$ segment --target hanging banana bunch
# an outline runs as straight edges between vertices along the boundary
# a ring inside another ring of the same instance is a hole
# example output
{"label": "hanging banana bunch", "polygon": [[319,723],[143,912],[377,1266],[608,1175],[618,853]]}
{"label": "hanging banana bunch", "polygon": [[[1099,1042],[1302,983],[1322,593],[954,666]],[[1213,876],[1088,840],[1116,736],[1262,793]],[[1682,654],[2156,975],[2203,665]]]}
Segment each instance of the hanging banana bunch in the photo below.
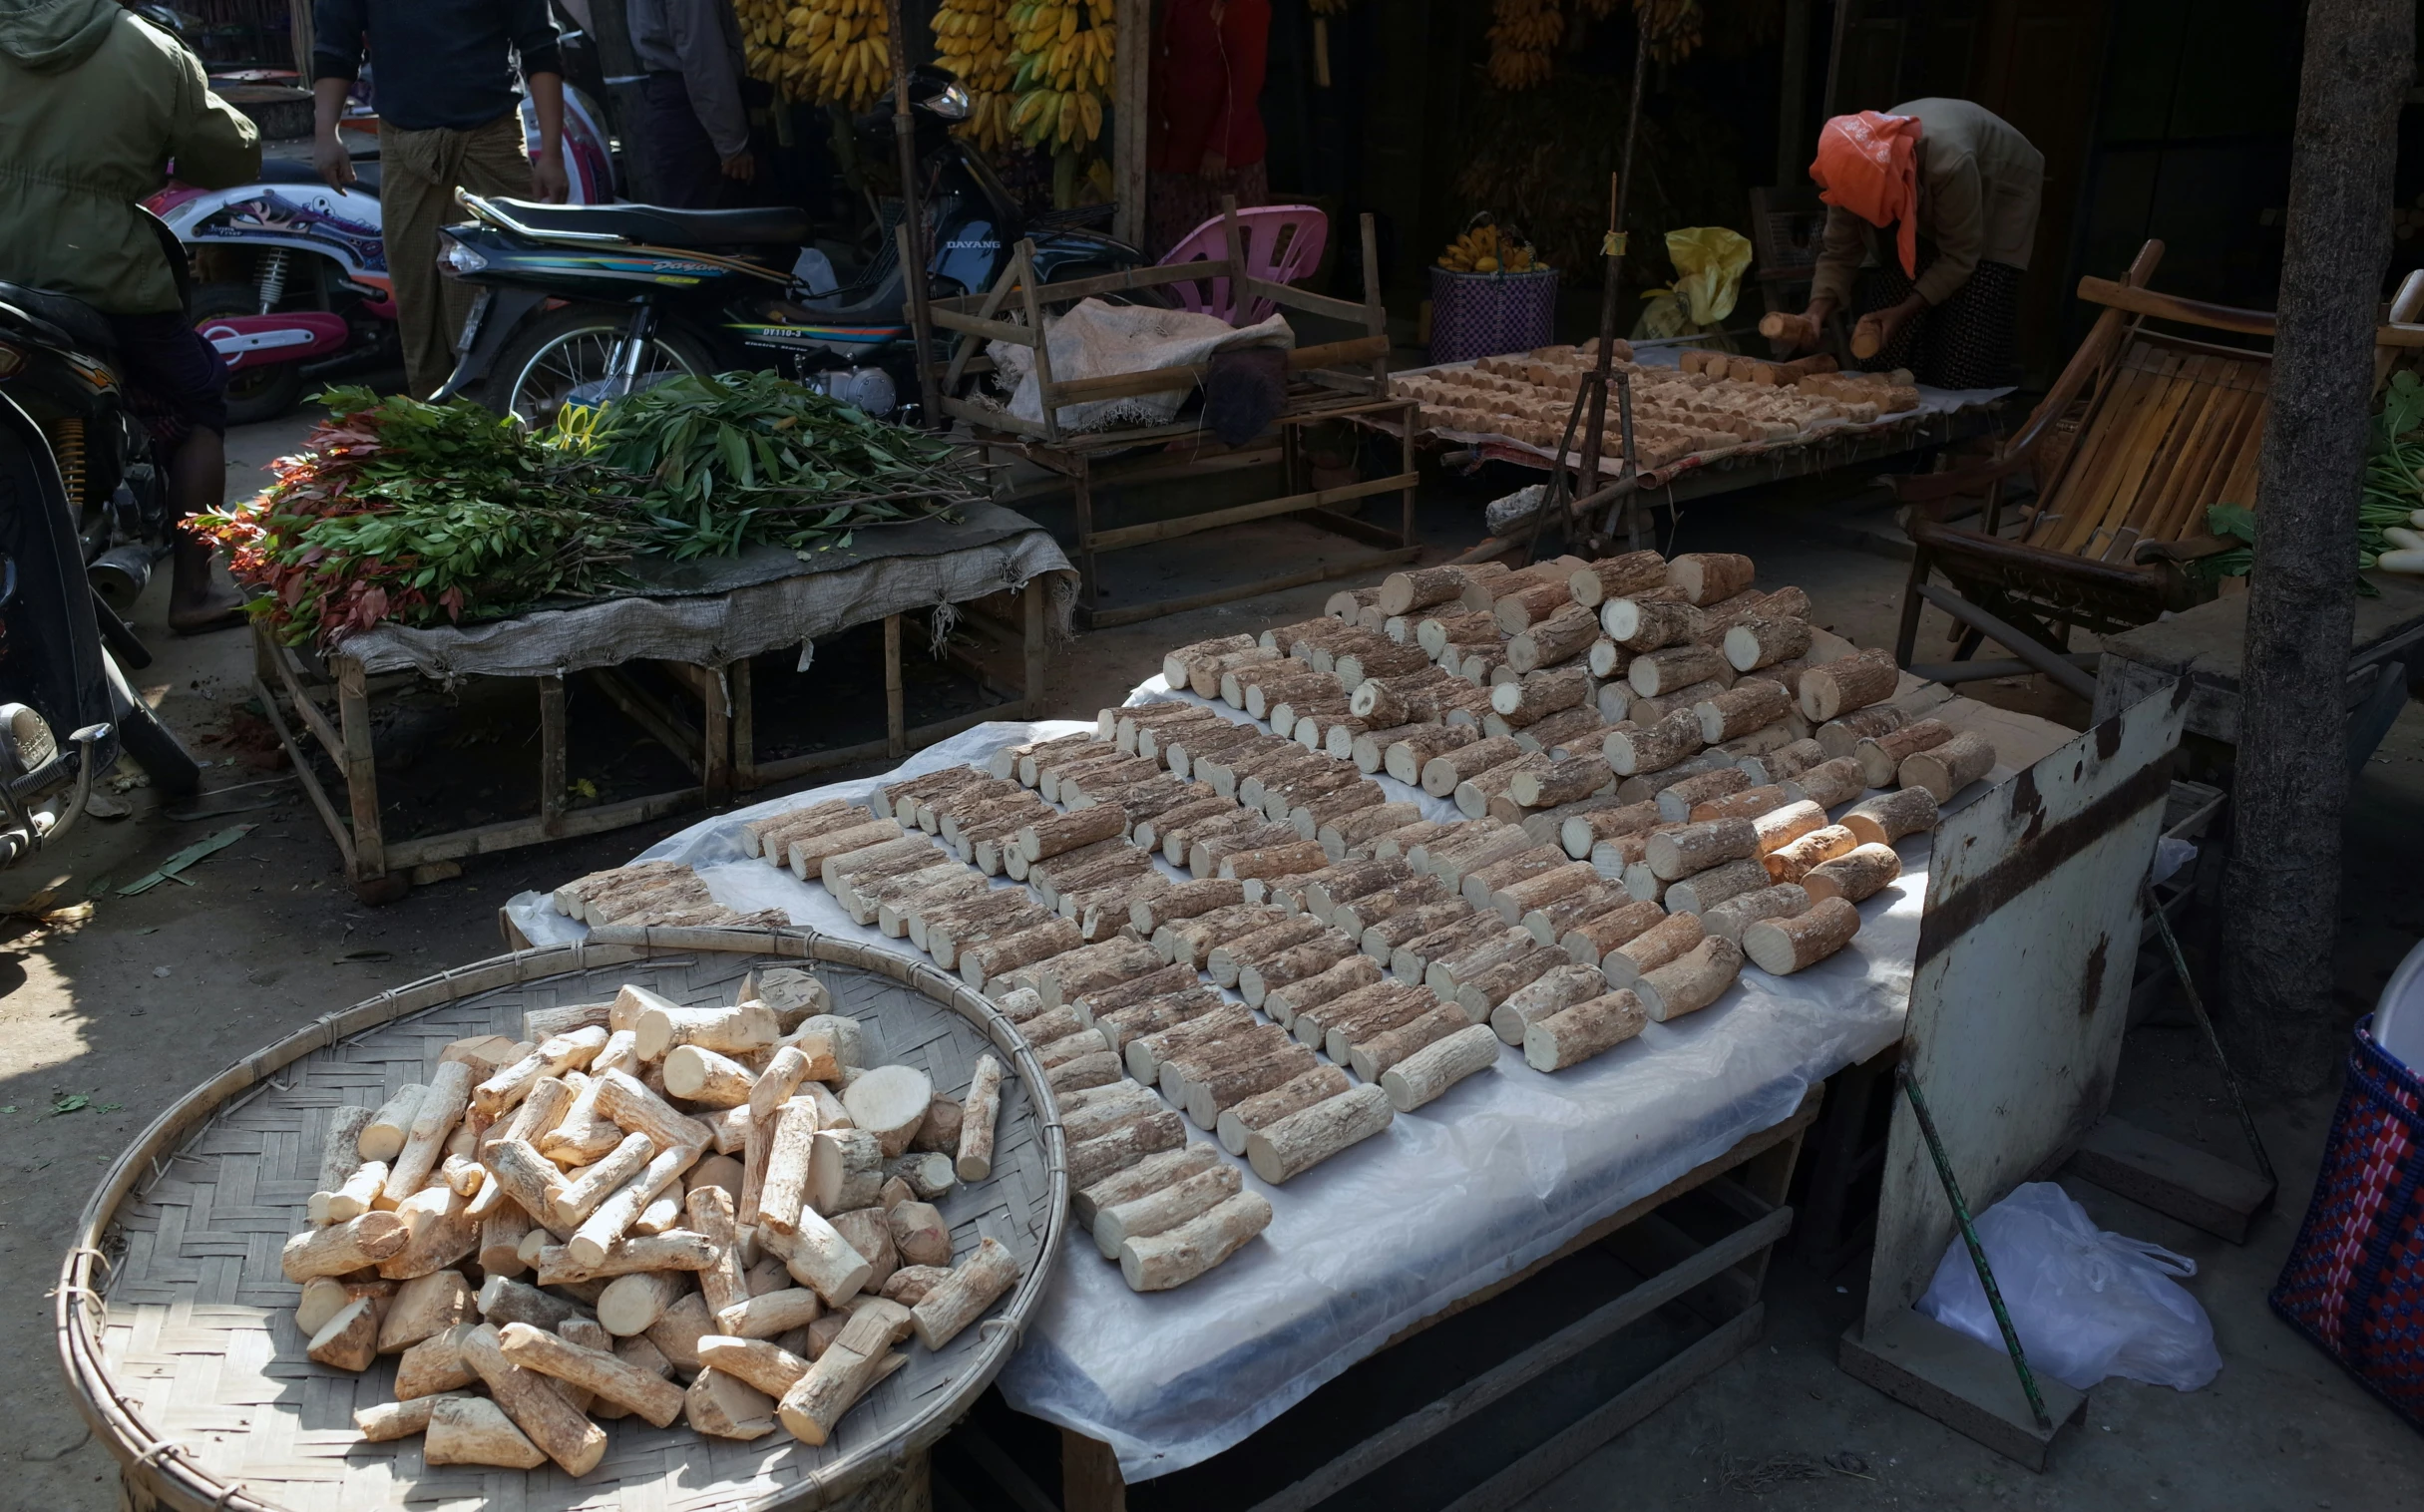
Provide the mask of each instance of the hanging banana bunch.
{"label": "hanging banana bunch", "polygon": [[1492,86],[1504,90],[1533,89],[1548,82],[1553,72],[1552,53],[1563,34],[1564,22],[1555,0],[1493,0],[1493,23],[1487,34],[1491,47],[1485,71]]}
{"label": "hanging banana bunch", "polygon": [[958,130],[982,151],[993,154],[1009,146],[1012,138],[1010,122],[1014,101],[1010,91],[1013,75],[1008,0],[943,0],[931,23],[940,60],[960,81],[971,97],[970,117]]}
{"label": "hanging banana bunch", "polygon": [[1699,0],[1632,0],[1643,44],[1654,62],[1669,64],[1683,62],[1702,42],[1702,7]]}
{"label": "hanging banana bunch", "polygon": [[1089,148],[1101,135],[1114,64],[1116,32],[1112,0],[1013,0],[1007,13],[1011,33],[1012,88],[1017,92],[1010,126],[1028,146],[1046,148],[1075,160],[1089,156]]}
{"label": "hanging banana bunch", "polygon": [[775,85],[787,100],[837,104],[854,112],[870,105],[890,85],[889,29],[884,0],[806,0],[794,5],[780,0],[734,0],[743,33],[745,60],[751,76]]}

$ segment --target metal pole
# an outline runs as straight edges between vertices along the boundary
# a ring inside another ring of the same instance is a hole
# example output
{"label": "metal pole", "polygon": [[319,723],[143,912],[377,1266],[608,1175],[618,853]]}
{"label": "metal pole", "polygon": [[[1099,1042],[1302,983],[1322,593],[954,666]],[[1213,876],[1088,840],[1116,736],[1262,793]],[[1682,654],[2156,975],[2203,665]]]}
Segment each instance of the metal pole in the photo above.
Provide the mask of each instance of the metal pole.
{"label": "metal pole", "polygon": [[917,184],[917,155],[910,92],[902,0],[887,0],[890,60],[893,74],[894,124],[903,205],[904,277],[917,366],[923,423],[927,429],[941,428],[943,421],[938,383],[933,371],[927,273],[930,256]]}
{"label": "metal pole", "polygon": [[2150,884],[2141,884],[2144,903],[2167,949],[2191,1009],[2207,1041],[2229,1097],[2244,1138],[2265,1181],[2277,1188],[2277,1178],[2262,1139],[2250,1113],[2244,1092],[2224,1053],[2213,1021],[2193,981],[2185,954]]}
{"label": "metal pole", "polygon": [[1991,1308],[2039,1430],[2050,1430],[2053,1425],[2000,1293],[1965,1202],[1918,1083],[1905,1063],[1897,1063],[1896,1076],[1910,1103],[1978,1277]]}

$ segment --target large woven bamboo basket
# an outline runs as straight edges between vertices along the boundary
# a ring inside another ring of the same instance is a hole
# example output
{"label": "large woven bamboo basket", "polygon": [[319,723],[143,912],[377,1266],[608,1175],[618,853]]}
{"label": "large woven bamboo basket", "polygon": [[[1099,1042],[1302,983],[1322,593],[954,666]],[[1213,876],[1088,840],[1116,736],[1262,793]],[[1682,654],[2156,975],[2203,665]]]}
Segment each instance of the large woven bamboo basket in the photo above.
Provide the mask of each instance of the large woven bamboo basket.
{"label": "large woven bamboo basket", "polygon": [[[691,1512],[827,1506],[917,1456],[950,1428],[1006,1362],[1042,1299],[1063,1235],[1067,1180],[1062,1132],[1039,1065],[1008,1019],[958,979],[929,965],[805,932],[669,928],[636,945],[582,944],[524,950],[424,978],[328,1016],[226,1070],[168,1109],[115,1163],[86,1209],[56,1295],[55,1322],[64,1366],[82,1412],[124,1462],[133,1504],[242,1512],[433,1506]],[[723,1002],[752,965],[807,961],[815,966],[843,1012],[876,1025],[885,1058],[921,1066],[943,1092],[964,1092],[979,1055],[992,1048],[1013,1071],[1005,1083],[994,1175],[941,1201],[960,1254],[988,1235],[1011,1248],[1022,1280],[996,1312],[938,1352],[922,1349],[849,1413],[828,1445],[812,1448],[781,1432],[748,1442],[701,1437],[679,1420],[660,1431],[635,1415],[611,1423],[606,1460],[578,1483],[551,1465],[534,1471],[424,1466],[418,1437],[365,1444],[351,1422],[355,1408],[393,1399],[393,1355],[358,1376],[311,1362],[291,1314],[300,1290],[281,1276],[280,1246],[300,1228],[332,1108],[377,1103],[409,1081],[428,1082],[446,1042],[495,1032],[519,1039],[525,1010],[606,999],[634,980],[680,1002]]]}

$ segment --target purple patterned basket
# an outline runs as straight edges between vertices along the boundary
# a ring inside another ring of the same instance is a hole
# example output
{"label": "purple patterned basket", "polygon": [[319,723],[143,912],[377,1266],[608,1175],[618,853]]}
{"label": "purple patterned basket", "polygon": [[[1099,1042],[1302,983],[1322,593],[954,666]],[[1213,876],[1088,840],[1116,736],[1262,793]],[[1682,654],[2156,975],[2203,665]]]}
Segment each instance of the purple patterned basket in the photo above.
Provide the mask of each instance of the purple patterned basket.
{"label": "purple patterned basket", "polygon": [[2413,1423],[2424,1427],[2424,1080],[2382,1050],[2370,1034],[2370,1016],[2355,1027],[2348,1071],[2308,1213],[2269,1301],[2273,1310],[2346,1367],[2359,1381]]}
{"label": "purple patterned basket", "polygon": [[1429,269],[1433,302],[1428,359],[1435,364],[1465,361],[1484,356],[1531,350],[1549,344],[1553,340],[1558,274],[1551,268],[1523,272],[1469,273],[1434,266]]}

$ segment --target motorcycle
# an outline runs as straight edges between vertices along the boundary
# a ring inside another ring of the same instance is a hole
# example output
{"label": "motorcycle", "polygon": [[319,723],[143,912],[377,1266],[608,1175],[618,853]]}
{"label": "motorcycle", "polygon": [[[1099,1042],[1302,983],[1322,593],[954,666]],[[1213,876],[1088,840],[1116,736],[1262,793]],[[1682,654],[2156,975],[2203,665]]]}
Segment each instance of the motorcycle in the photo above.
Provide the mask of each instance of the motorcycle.
{"label": "motorcycle", "polygon": [[[908,286],[888,227],[863,272],[839,288],[815,275],[830,265],[811,243],[811,217],[796,207],[692,211],[636,204],[558,206],[457,192],[472,220],[441,232],[441,268],[479,288],[452,374],[438,397],[477,392],[496,411],[544,427],[566,404],[591,405],[673,376],[743,369],[773,369],[880,417],[901,413],[918,391],[915,348],[905,311]],[[1034,242],[1036,277],[1045,282],[1123,271],[1147,260],[1136,248],[1079,226],[1109,207],[1027,217],[980,155],[950,132],[969,113],[968,95],[948,72],[924,66],[913,74],[914,142],[934,247],[925,271],[936,298],[992,288],[1022,238]],[[855,128],[873,151],[892,139],[890,102],[859,118]]]}
{"label": "motorcycle", "polygon": [[[202,787],[202,768],[118,671],[121,655],[133,666],[151,665],[151,654],[102,599],[86,569],[93,512],[76,510],[53,438],[62,432],[54,418],[49,432],[19,400],[44,401],[50,385],[26,385],[28,373],[72,367],[105,413],[120,390],[107,369],[107,325],[79,300],[0,282],[0,869],[15,864],[66,834],[92,796],[92,781],[129,753],[163,792],[179,797]],[[68,729],[68,747],[58,744],[57,729]]]}
{"label": "motorcycle", "polygon": [[[93,782],[118,756],[118,734],[110,719],[111,671],[89,604],[56,467],[41,431],[19,406],[0,395],[0,869],[16,864],[63,837],[87,807]],[[71,749],[62,749],[54,730],[62,722],[72,725]]]}
{"label": "motorcycle", "polygon": [[[308,388],[338,377],[399,364],[395,306],[382,235],[377,151],[353,152],[356,182],[343,189],[330,189],[307,160],[264,158],[259,182],[214,191],[174,184],[144,203],[176,232],[199,275],[192,311],[201,332],[222,356],[229,369],[228,411],[231,424],[272,420],[292,409]],[[598,203],[612,199],[612,170],[603,118],[593,101],[567,85],[563,147],[572,203]],[[536,111],[527,98],[520,107],[527,144],[538,150]]]}
{"label": "motorcycle", "polygon": [[[34,708],[47,728],[70,728],[105,771],[123,746],[165,792],[183,795],[199,787],[201,769],[177,738],[127,686],[120,666],[149,666],[152,655],[123,619],[174,540],[167,470],[117,373],[113,331],[103,315],[72,296],[0,281],[0,696]],[[0,788],[41,775],[50,759],[19,758],[44,746],[31,734],[16,744],[0,729]],[[5,835],[31,822],[23,802],[0,790],[0,854],[9,854]],[[174,235],[156,219],[151,222],[185,297],[192,291]],[[104,721],[115,730],[84,742],[83,729]]]}

